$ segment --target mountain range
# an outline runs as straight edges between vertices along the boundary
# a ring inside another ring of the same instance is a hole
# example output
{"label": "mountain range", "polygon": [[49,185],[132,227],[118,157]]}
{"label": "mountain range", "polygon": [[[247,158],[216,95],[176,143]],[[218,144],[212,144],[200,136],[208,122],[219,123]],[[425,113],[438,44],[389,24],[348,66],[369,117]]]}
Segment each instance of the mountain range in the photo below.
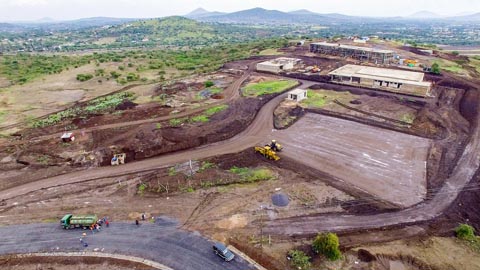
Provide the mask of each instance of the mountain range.
{"label": "mountain range", "polygon": [[400,17],[364,17],[352,16],[335,13],[328,13],[322,14],[303,9],[287,12],[275,10],[269,10],[261,8],[254,8],[230,13],[212,12],[199,8],[184,16],[185,17],[202,21],[210,22],[231,23],[254,23],[277,24],[308,23],[336,23],[344,21],[376,21],[388,19],[391,20],[427,20],[458,21],[465,22],[472,21],[476,22],[480,21],[480,13],[455,16],[444,16],[428,11],[420,11],[408,16]]}
{"label": "mountain range", "polygon": [[[460,22],[464,23],[473,22],[475,23],[480,22],[480,13],[462,13],[465,15],[460,15],[447,17],[428,11],[420,11],[408,16],[400,17],[366,17],[352,16],[335,13],[316,13],[306,9],[302,9],[286,12],[275,10],[269,10],[261,8],[255,8],[228,13],[213,11],[209,11],[202,8],[198,8],[183,16],[192,19],[199,21],[213,23],[256,24],[285,25],[290,24],[321,24],[325,25],[343,23],[354,23],[409,21],[455,22]],[[50,18],[44,18],[36,21],[22,22],[10,22],[0,24],[0,31],[20,31],[27,28],[36,28],[52,30],[72,29],[76,29],[92,27],[101,27],[107,25],[118,25],[142,19],[127,18],[93,17],[67,21],[57,21]]]}

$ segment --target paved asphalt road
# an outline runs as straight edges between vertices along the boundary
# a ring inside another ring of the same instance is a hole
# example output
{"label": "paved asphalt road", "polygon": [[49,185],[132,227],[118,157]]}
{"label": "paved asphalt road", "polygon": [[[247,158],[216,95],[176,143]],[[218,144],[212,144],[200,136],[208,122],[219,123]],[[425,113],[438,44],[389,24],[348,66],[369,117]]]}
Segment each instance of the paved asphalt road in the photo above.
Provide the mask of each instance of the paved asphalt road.
{"label": "paved asphalt road", "polygon": [[[231,262],[225,262],[212,252],[212,242],[197,234],[184,231],[177,228],[176,222],[165,218],[158,218],[155,224],[149,222],[143,223],[138,227],[133,223],[111,223],[110,227],[94,234],[89,231],[83,231],[82,229],[68,230],[61,229],[60,224],[35,224],[0,227],[0,254],[11,254],[37,252],[50,252],[55,251],[59,252],[76,251],[93,251],[97,248],[106,253],[122,254],[144,258],[163,264],[176,270],[244,270],[256,268],[238,256]],[[85,239],[89,246],[84,248],[80,242],[80,238],[83,232],[87,232]]]}

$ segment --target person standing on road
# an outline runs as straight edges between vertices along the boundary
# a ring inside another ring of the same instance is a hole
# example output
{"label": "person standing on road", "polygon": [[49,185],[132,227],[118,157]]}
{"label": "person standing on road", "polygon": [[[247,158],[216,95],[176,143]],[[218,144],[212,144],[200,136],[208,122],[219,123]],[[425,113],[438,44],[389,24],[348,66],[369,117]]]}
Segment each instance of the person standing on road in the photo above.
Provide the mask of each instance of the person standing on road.
{"label": "person standing on road", "polygon": [[141,217],[143,222],[144,220],[145,222],[145,213],[142,213]]}
{"label": "person standing on road", "polygon": [[137,218],[135,221],[135,223],[138,227],[139,226],[139,222]]}

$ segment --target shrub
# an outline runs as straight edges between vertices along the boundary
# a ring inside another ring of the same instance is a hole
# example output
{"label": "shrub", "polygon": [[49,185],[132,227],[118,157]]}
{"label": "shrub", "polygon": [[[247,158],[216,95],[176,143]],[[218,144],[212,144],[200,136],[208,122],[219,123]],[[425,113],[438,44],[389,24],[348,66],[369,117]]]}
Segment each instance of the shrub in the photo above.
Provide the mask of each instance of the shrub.
{"label": "shrub", "polygon": [[303,251],[297,250],[289,250],[288,254],[290,258],[290,264],[297,269],[307,270],[311,268],[310,257],[306,255]]}
{"label": "shrub", "polygon": [[323,233],[317,235],[312,244],[312,248],[314,252],[318,254],[322,254],[329,259],[333,261],[341,258],[341,253],[339,249],[339,240],[337,235],[333,233]]}
{"label": "shrub", "polygon": [[93,78],[93,75],[89,74],[77,74],[76,80],[77,78],[77,80],[82,82],[85,81],[89,80]]}
{"label": "shrub", "polygon": [[431,72],[435,74],[439,74],[441,73],[439,64],[437,63],[433,63],[431,67]]}
{"label": "shrub", "polygon": [[111,76],[116,79],[120,77],[121,75],[122,74],[115,71],[111,71],[113,72],[110,72]]}
{"label": "shrub", "polygon": [[214,86],[214,83],[211,81],[206,81],[205,83],[205,87],[208,88]]}
{"label": "shrub", "polygon": [[467,240],[475,240],[475,231],[473,227],[467,224],[460,224],[460,225],[456,227],[455,232],[456,236],[460,239]]}

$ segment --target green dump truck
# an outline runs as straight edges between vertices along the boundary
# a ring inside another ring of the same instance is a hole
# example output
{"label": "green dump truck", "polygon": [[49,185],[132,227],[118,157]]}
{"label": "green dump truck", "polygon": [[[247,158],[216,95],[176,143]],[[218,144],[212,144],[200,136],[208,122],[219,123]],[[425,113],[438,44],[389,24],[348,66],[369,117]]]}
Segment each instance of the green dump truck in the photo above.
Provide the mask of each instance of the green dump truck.
{"label": "green dump truck", "polygon": [[86,229],[97,222],[98,220],[97,216],[95,215],[77,215],[67,214],[61,219],[60,223],[63,228],[66,229],[81,228]]}

